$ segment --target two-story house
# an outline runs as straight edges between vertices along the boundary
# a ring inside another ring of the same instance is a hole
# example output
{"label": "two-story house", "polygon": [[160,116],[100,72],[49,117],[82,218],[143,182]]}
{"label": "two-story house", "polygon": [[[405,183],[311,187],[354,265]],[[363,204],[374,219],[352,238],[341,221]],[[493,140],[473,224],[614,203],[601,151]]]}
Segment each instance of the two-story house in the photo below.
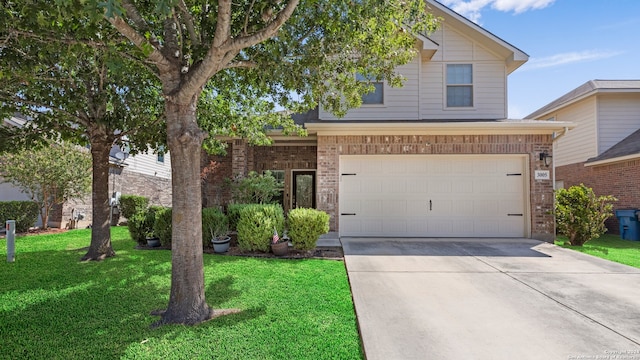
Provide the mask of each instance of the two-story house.
{"label": "two-story house", "polygon": [[283,180],[283,204],[286,209],[298,207],[314,207],[331,214],[330,228],[341,236],[415,237],[522,237],[553,240],[555,232],[553,216],[548,213],[553,207],[553,169],[546,166],[540,154],[552,155],[554,134],[563,133],[572,123],[507,120],[507,77],[528,60],[529,55],[436,1],[428,1],[430,11],[444,20],[440,29],[427,37],[416,35],[417,54],[414,60],[397,70],[407,78],[402,88],[394,88],[383,82],[375,84],[375,91],[365,96],[361,107],[350,111],[341,119],[321,109],[297,118],[309,132],[309,137],[297,138],[275,136],[275,145],[268,147],[253,147],[238,139],[231,142],[227,157],[211,157],[222,165],[203,189],[205,207],[219,204],[229,197],[219,185],[222,178],[245,174],[252,170],[259,172],[270,170]]}
{"label": "two-story house", "polygon": [[[555,183],[557,188],[565,188],[582,183],[592,188],[597,195],[614,195],[619,201],[614,204],[615,209],[640,208],[640,112],[640,80],[591,80],[546,105],[526,117],[531,119],[565,121],[573,122],[579,125],[554,144]],[[613,218],[606,223],[610,232],[618,233],[618,222]]]}

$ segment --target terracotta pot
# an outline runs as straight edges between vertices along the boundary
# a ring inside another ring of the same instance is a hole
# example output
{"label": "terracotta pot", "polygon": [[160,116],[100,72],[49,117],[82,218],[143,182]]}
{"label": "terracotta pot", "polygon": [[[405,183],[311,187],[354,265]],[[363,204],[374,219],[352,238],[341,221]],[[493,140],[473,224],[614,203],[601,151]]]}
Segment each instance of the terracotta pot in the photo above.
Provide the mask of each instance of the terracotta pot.
{"label": "terracotta pot", "polygon": [[288,242],[280,242],[282,243],[271,244],[271,249],[273,254],[277,256],[283,256],[287,255],[289,250],[288,246]]}

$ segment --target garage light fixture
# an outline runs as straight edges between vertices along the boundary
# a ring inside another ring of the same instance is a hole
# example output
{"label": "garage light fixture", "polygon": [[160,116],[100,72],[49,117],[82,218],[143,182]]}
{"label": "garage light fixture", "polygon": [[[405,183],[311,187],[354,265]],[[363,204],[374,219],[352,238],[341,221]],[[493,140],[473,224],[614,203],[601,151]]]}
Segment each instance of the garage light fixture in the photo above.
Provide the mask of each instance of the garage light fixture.
{"label": "garage light fixture", "polygon": [[548,154],[547,150],[545,150],[539,154],[539,157],[540,161],[543,161],[545,167],[549,167],[551,165],[552,161],[552,156]]}

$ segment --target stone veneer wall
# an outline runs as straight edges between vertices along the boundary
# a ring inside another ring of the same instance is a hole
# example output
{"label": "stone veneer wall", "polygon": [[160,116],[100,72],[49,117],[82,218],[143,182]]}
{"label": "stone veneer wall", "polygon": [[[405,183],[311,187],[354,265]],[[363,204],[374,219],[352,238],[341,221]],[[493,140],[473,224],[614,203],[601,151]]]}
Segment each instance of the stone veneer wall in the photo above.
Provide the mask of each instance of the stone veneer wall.
{"label": "stone veneer wall", "polygon": [[[556,167],[556,181],[563,181],[565,189],[582,183],[589,187],[593,188],[596,195],[613,195],[619,200],[614,203],[614,209],[636,208],[640,208],[640,159],[636,159],[627,161],[597,166],[584,167],[584,162]],[[614,216],[606,222],[609,232],[615,234],[619,234],[619,223],[616,217]]]}
{"label": "stone veneer wall", "polygon": [[531,233],[532,238],[553,242],[555,235],[555,224],[553,216],[549,214],[553,207],[553,180],[534,180],[534,170],[553,170],[544,166],[539,159],[539,153],[545,150],[552,156],[552,139],[550,135],[441,135],[373,136],[365,135],[361,136],[318,136],[317,193],[317,208],[330,214],[331,218],[330,227],[332,231],[338,231],[339,197],[339,155],[391,154],[529,154]]}

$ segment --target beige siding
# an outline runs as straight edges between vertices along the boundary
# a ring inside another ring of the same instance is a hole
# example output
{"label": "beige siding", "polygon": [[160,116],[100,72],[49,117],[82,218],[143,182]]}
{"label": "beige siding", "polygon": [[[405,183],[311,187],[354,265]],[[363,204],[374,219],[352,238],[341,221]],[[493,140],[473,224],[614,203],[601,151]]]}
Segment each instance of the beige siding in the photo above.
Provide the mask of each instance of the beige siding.
{"label": "beige siding", "polygon": [[538,120],[546,120],[554,116],[556,121],[571,122],[577,123],[577,127],[570,131],[556,142],[554,149],[554,156],[555,166],[561,166],[570,164],[583,162],[590,158],[597,156],[596,135],[596,102],[595,97],[590,97],[547,116],[543,119]]}
{"label": "beige siding", "polygon": [[164,163],[159,163],[157,160],[157,154],[150,152],[146,154],[139,154],[128,158],[125,162],[127,166],[126,169],[129,171],[157,177],[167,179],[171,178],[171,162],[169,154],[165,154]]}
{"label": "beige siding", "polygon": [[[434,41],[440,42],[441,46],[431,60],[422,61],[422,76],[421,119],[502,119],[507,117],[506,92],[507,77],[505,61],[479,44],[473,41],[446,24],[442,29],[433,34]],[[446,67],[447,63],[469,63],[473,65],[474,104],[473,108],[464,108],[460,109],[446,108],[446,90],[445,79]]]}
{"label": "beige siding", "polygon": [[0,178],[0,201],[27,201],[31,198],[26,194],[22,192],[20,188],[14,186],[8,183],[3,183],[3,178]]}
{"label": "beige siding", "polygon": [[[418,111],[419,97],[419,56],[411,62],[398,68],[398,72],[405,77],[404,86],[395,88],[385,83],[384,88],[384,105],[364,105],[359,108],[350,110],[342,120],[415,120],[419,119]],[[330,113],[320,109],[319,115],[321,120],[334,120],[339,119]]]}
{"label": "beige siding", "polygon": [[[410,64],[400,67],[399,72],[407,78],[402,88],[391,88],[385,85],[384,106],[372,105],[350,110],[343,120],[425,120],[498,119],[506,118],[507,114],[506,84],[508,79],[505,60],[446,24],[429,37],[441,46],[431,59],[423,58],[419,56]],[[447,63],[473,64],[474,106],[471,108],[446,108],[446,99],[445,72]],[[337,120],[334,116],[321,109],[319,115],[321,120]]]}
{"label": "beige siding", "polygon": [[640,94],[605,94],[598,96],[598,153],[601,154],[640,128]]}

